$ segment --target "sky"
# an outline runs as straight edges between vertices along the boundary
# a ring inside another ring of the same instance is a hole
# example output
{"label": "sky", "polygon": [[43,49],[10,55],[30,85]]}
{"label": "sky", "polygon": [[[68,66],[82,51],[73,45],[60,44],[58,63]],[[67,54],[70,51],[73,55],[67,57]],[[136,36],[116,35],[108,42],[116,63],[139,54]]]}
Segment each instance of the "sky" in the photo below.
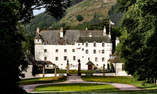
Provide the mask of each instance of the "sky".
{"label": "sky", "polygon": [[33,14],[36,15],[37,15],[45,11],[45,8],[43,8],[39,10],[33,10]]}

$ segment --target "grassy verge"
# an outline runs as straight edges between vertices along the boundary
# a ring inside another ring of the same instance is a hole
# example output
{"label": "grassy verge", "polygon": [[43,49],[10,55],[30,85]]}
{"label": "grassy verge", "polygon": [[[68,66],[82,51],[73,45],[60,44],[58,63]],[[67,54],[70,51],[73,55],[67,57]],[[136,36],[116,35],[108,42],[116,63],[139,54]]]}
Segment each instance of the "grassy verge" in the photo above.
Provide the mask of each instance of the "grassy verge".
{"label": "grassy verge", "polygon": [[[148,83],[145,81],[137,81],[135,78],[131,77],[117,76],[107,76],[103,77],[93,76],[82,76],[82,79],[85,81],[100,82],[106,82],[117,83],[130,84],[136,86],[140,88],[146,89],[150,90],[148,89],[157,89],[157,85],[156,85],[153,83]],[[144,83],[145,83],[145,86],[141,85]]]}
{"label": "grassy verge", "polygon": [[62,76],[58,76],[60,77],[50,77],[38,78],[28,79],[24,79],[18,82],[18,83],[22,85],[33,84],[46,83],[58,82],[62,82],[66,81],[66,77]]}
{"label": "grassy verge", "polygon": [[76,92],[80,91],[87,92],[95,92],[102,91],[100,92],[105,91],[120,91],[114,87],[115,86],[104,84],[96,84],[84,83],[82,84],[61,84],[47,85],[37,86],[33,92]]}

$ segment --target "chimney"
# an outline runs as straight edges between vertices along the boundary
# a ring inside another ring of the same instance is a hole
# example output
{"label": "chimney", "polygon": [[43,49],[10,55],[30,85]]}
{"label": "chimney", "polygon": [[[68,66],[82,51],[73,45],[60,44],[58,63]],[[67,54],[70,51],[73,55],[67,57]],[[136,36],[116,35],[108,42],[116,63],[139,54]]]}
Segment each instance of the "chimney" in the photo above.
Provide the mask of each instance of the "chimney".
{"label": "chimney", "polygon": [[63,27],[61,27],[60,32],[60,37],[63,37]]}
{"label": "chimney", "polygon": [[39,27],[37,27],[36,32],[36,34],[39,34]]}
{"label": "chimney", "polygon": [[91,32],[89,33],[89,37],[92,37]]}
{"label": "chimney", "polygon": [[106,36],[106,27],[104,26],[103,36]]}

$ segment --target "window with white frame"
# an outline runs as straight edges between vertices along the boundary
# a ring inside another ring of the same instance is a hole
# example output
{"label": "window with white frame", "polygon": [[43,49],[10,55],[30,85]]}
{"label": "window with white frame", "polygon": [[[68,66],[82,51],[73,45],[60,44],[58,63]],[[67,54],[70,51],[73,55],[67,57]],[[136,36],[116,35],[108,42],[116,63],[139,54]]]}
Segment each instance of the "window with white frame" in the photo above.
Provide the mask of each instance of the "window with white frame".
{"label": "window with white frame", "polygon": [[86,43],[86,47],[88,47],[88,43]]}
{"label": "window with white frame", "polygon": [[104,57],[102,57],[102,61],[106,60],[104,58]]}
{"label": "window with white frame", "polygon": [[88,54],[88,50],[86,50],[86,54]]}
{"label": "window with white frame", "polygon": [[67,56],[64,56],[64,60],[67,60]]}
{"label": "window with white frame", "polygon": [[94,48],[93,53],[96,54],[96,50]]}
{"label": "window with white frame", "polygon": [[55,57],[55,60],[58,61],[58,57]]}
{"label": "window with white frame", "polygon": [[94,42],[93,46],[96,47],[96,43]]}
{"label": "window with white frame", "polygon": [[45,54],[47,51],[47,49],[44,49]]}
{"label": "window with white frame", "polygon": [[76,60],[76,56],[73,56],[73,60],[75,61]]}
{"label": "window with white frame", "polygon": [[98,58],[96,56],[95,58],[95,62],[98,62]]}
{"label": "window with white frame", "polygon": [[56,52],[58,52],[58,49],[56,49]]}
{"label": "window with white frame", "polygon": [[105,43],[102,43],[102,47],[106,46],[105,45]]}
{"label": "window with white frame", "polygon": [[104,48],[102,51],[102,54],[104,54]]}
{"label": "window with white frame", "polygon": [[44,60],[47,60],[47,57],[44,57]]}
{"label": "window with white frame", "polygon": [[67,52],[67,49],[64,49],[64,52]]}
{"label": "window with white frame", "polygon": [[72,49],[72,52],[75,52],[75,49]]}

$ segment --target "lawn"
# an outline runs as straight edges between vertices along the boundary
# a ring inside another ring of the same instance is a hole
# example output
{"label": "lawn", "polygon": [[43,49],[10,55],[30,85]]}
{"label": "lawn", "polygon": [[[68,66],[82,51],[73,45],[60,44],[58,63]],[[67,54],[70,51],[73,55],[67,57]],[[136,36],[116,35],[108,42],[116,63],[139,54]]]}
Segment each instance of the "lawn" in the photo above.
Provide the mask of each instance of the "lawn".
{"label": "lawn", "polygon": [[62,82],[66,81],[66,77],[64,76],[59,76],[57,77],[46,77],[40,78],[26,79],[22,79],[21,81],[17,82],[22,85],[33,84],[46,83],[58,82]]}
{"label": "lawn", "polygon": [[[99,90],[97,91],[93,92],[95,91],[91,92],[93,91],[87,91],[73,92],[50,92],[52,93],[45,92],[41,92],[37,93],[33,92],[33,94],[157,94],[157,91],[155,90],[150,90],[152,91],[148,90],[143,91],[145,90],[141,91],[103,91]],[[31,92],[30,94],[32,94]]]}
{"label": "lawn", "polygon": [[77,91],[82,92],[95,92],[102,91],[100,92],[105,91],[120,91],[114,87],[115,86],[104,84],[96,84],[84,83],[80,84],[82,83],[78,84],[59,84],[47,85],[37,86],[33,92],[79,92]]}
{"label": "lawn", "polygon": [[[130,76],[125,77],[127,76],[106,76],[104,77],[100,76],[102,77],[98,76],[82,76],[82,78],[84,81],[99,82],[106,82],[117,83],[130,84],[138,87],[141,88],[149,90],[153,89],[157,89],[157,85],[156,85],[153,83],[148,83],[145,81],[138,81],[134,78]],[[144,83],[145,83],[145,86],[141,85]]]}

